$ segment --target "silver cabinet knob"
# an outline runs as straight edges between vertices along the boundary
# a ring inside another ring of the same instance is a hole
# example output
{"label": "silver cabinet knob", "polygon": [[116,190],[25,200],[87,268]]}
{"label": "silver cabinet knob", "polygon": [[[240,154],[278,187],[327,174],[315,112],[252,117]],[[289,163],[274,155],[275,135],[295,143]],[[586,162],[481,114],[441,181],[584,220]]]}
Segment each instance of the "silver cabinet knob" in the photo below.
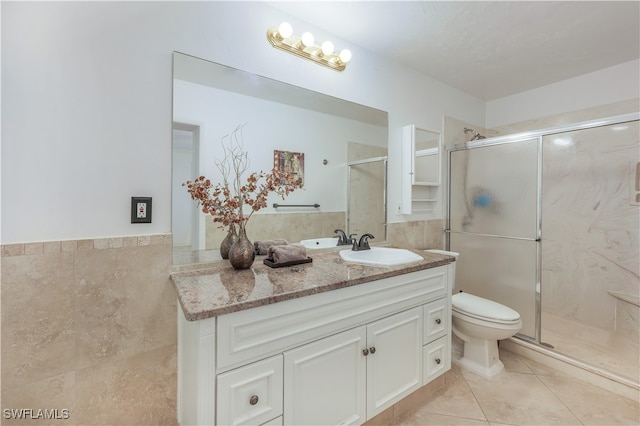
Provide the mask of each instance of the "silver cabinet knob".
{"label": "silver cabinet knob", "polygon": [[362,352],[364,356],[368,356],[369,352],[370,351],[366,348],[362,350]]}
{"label": "silver cabinet knob", "polygon": [[439,324],[437,325],[441,324],[441,320],[442,319],[438,318],[435,320],[436,324]]}
{"label": "silver cabinet knob", "polygon": [[437,365],[438,363],[438,366],[441,362],[440,358],[436,358],[435,361]]}
{"label": "silver cabinet knob", "polygon": [[258,403],[259,399],[260,398],[256,395],[252,395],[254,396],[251,396],[249,401],[250,405],[256,405]]}
{"label": "silver cabinet knob", "polygon": [[376,348],[375,347],[371,347],[369,350],[371,354],[374,354],[376,352]]}

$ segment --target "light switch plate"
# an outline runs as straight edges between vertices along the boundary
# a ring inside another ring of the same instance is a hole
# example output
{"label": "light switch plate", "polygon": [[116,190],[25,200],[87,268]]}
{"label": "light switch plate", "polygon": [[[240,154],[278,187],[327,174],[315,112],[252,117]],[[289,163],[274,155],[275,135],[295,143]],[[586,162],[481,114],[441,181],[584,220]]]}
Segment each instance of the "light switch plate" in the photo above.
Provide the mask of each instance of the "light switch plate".
{"label": "light switch plate", "polygon": [[131,223],[152,223],[152,197],[131,197]]}

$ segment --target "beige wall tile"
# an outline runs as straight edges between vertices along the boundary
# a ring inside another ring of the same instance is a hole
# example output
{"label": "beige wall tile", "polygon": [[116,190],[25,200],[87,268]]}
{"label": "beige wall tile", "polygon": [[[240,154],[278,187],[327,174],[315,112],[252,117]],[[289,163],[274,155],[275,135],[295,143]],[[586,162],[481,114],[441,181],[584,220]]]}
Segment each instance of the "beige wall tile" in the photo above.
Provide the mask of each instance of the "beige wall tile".
{"label": "beige wall tile", "polygon": [[[247,226],[247,235],[250,241],[277,239],[283,238],[291,243],[310,238],[331,237],[335,235],[334,230],[338,228],[345,229],[346,223],[346,214],[342,212],[311,212],[307,213],[261,214],[253,215]],[[218,249],[226,234],[225,230],[217,228],[218,224],[209,219],[206,222],[206,245],[208,249]]]}
{"label": "beige wall tile", "polygon": [[108,247],[111,248],[119,248],[123,247],[123,238],[121,237],[117,237],[115,238],[109,238],[108,243]]}
{"label": "beige wall tile", "polygon": [[387,239],[391,245],[418,249],[436,248],[440,249],[444,248],[443,220],[437,218],[436,220],[393,223],[388,224],[388,234]]}
{"label": "beige wall tile", "polygon": [[42,254],[44,251],[43,245],[42,241],[37,243],[25,243],[24,248],[24,254],[27,255]]}
{"label": "beige wall tile", "polygon": [[[32,420],[18,419],[15,414],[10,414],[8,419],[3,410],[2,425],[19,425],[23,426],[27,424],[46,425],[80,425],[75,417],[75,372],[73,371],[29,382],[20,383],[7,392],[2,392],[2,408],[12,410],[30,408],[34,410],[32,414],[36,419]],[[54,418],[45,420],[37,418],[37,409],[47,409]]]}
{"label": "beige wall tile", "polygon": [[123,246],[126,247],[134,247],[138,246],[138,237],[134,236],[130,236],[128,237],[124,237],[123,240]]}
{"label": "beige wall tile", "polygon": [[78,247],[78,242],[74,240],[71,240],[67,241],[61,241],[61,247],[60,247],[62,252],[73,252],[77,251]]}
{"label": "beige wall tile", "polygon": [[2,262],[2,390],[10,389],[22,383],[34,381],[64,373],[73,369],[75,354],[75,319],[73,314],[76,307],[76,301],[74,287],[74,255],[70,253],[53,253],[45,254],[4,258]]}
{"label": "beige wall tile", "polygon": [[43,243],[43,249],[44,253],[53,253],[60,252],[61,250],[61,242],[59,241],[49,241]]}
{"label": "beige wall tile", "polygon": [[416,221],[410,222],[392,223],[388,224],[387,235],[387,239],[390,244],[394,246],[420,249],[425,248],[425,234],[424,229],[425,225],[424,221]]}
{"label": "beige wall tile", "polygon": [[137,353],[174,343],[176,339],[176,329],[175,318],[176,304],[169,276],[171,265],[171,255],[170,246],[166,245],[78,252],[76,264],[76,277],[78,302],[76,314],[77,326],[77,368],[84,368],[108,360],[131,356]]}
{"label": "beige wall tile", "polygon": [[[1,333],[2,362],[1,389],[4,408],[22,408],[70,410],[70,418],[49,421],[37,420],[37,424],[85,425],[90,424],[176,424],[176,299],[169,277],[171,269],[171,246],[166,234],[152,238],[155,244],[150,246],[151,236],[3,245],[2,266]],[[3,424],[29,424],[24,421],[4,420]]]}
{"label": "beige wall tile", "polygon": [[94,239],[93,241],[94,245],[94,249],[98,250],[107,249],[109,248],[109,238],[101,238],[99,239]]}
{"label": "beige wall tile", "polygon": [[93,250],[94,248],[94,243],[92,239],[86,239],[82,240],[78,240],[77,243],[77,249],[78,251],[85,250]]}
{"label": "beige wall tile", "polygon": [[177,346],[173,344],[124,358],[103,363],[96,366],[78,370],[76,374],[76,407],[73,418],[81,425],[176,425],[177,353]]}
{"label": "beige wall tile", "polygon": [[19,243],[15,244],[11,244],[3,245],[2,248],[2,253],[3,257],[16,256],[20,256],[25,254],[25,244]]}

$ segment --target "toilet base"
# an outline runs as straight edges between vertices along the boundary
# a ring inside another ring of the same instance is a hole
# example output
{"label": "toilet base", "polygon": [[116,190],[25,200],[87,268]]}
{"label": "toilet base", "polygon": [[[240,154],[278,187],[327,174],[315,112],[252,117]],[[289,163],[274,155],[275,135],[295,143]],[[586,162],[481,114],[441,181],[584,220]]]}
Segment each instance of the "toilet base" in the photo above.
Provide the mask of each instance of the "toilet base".
{"label": "toilet base", "polygon": [[454,363],[472,372],[481,376],[489,379],[493,377],[499,373],[504,369],[504,365],[499,359],[494,365],[489,368],[484,367],[475,362],[469,360],[464,357],[456,360],[452,360]]}
{"label": "toilet base", "polygon": [[498,345],[498,340],[492,340],[473,338],[469,338],[469,341],[463,341],[462,357],[453,357],[452,361],[456,364],[486,378],[492,378],[504,369],[504,365],[499,358]]}

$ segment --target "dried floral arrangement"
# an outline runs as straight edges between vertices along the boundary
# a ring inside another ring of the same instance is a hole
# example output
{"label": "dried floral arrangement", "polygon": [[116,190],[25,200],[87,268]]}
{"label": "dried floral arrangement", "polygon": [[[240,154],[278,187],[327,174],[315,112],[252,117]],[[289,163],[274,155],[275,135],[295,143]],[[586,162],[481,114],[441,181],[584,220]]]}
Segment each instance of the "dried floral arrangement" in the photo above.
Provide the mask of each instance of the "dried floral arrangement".
{"label": "dried floral arrangement", "polygon": [[[193,181],[188,181],[182,184],[190,194],[192,199],[197,201],[202,207],[202,212],[213,216],[213,221],[219,223],[221,228],[225,228],[237,223],[242,229],[255,212],[267,206],[267,198],[270,193],[275,193],[283,199],[294,190],[302,187],[301,183],[296,181],[295,177],[288,173],[274,169],[269,173],[261,172],[252,172],[243,183],[242,177],[247,171],[249,167],[248,152],[244,150],[242,132],[246,123],[239,126],[231,133],[223,137],[221,141],[224,157],[215,164],[223,176],[223,182],[214,185],[211,180],[201,175]],[[250,212],[245,216],[244,206],[250,206]]]}

